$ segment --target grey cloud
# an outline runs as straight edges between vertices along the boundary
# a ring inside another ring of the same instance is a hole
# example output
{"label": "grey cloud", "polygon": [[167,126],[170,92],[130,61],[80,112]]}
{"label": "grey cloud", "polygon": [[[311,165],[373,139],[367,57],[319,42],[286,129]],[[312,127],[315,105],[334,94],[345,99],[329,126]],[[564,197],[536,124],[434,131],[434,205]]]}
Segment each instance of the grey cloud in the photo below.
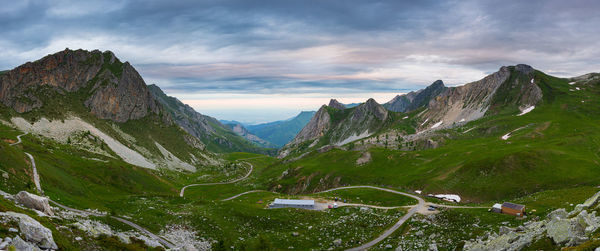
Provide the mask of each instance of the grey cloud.
{"label": "grey cloud", "polygon": [[[123,39],[121,44],[101,44],[104,50],[125,45],[151,48],[138,52],[131,50],[121,52],[140,70],[144,77],[163,82],[158,84],[177,91],[231,91],[265,93],[281,91],[334,90],[359,92],[366,91],[399,91],[421,87],[430,81],[412,82],[401,76],[369,81],[364,79],[334,80],[310,80],[288,76],[307,74],[329,76],[348,75],[394,67],[398,64],[421,63],[409,57],[414,55],[439,56],[434,63],[459,66],[488,73],[496,70],[502,65],[528,63],[539,69],[564,74],[578,75],[598,69],[600,33],[598,31],[600,3],[596,1],[323,1],[240,0],[188,1],[42,1],[20,1],[21,6],[12,8],[0,4],[0,46],[13,54],[0,55],[0,67],[11,68],[34,58],[25,58],[22,54],[47,46],[58,39],[75,37],[82,38],[104,35]],[[300,59],[290,56],[295,50],[333,45],[350,49],[330,61],[319,59]],[[163,55],[148,55],[149,50],[156,49],[155,53],[168,53],[172,50],[185,50],[196,47],[205,48],[207,54],[196,62],[177,62],[177,57],[165,63]],[[220,58],[222,49],[227,49],[230,54]],[[57,15],[56,10],[72,11],[63,15]],[[219,67],[222,63],[234,68]],[[209,62],[211,56],[220,59]]]}

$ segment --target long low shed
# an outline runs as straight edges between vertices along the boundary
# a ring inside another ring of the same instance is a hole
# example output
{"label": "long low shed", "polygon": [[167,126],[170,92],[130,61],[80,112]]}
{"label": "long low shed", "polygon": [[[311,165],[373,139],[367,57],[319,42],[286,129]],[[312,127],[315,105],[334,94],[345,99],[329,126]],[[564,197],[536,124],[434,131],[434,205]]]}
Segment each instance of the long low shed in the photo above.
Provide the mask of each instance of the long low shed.
{"label": "long low shed", "polygon": [[296,208],[309,209],[313,209],[315,208],[315,204],[314,200],[297,200],[279,199],[275,199],[274,202],[269,205],[270,208]]}

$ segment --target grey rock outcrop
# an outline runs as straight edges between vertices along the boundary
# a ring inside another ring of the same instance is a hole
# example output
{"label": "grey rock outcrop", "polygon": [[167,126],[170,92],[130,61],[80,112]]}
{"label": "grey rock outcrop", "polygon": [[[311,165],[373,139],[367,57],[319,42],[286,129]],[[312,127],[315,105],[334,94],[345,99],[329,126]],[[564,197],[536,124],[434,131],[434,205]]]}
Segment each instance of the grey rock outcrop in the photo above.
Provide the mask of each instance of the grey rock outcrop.
{"label": "grey rock outcrop", "polygon": [[557,209],[548,214],[547,217],[549,220],[558,219],[566,219],[568,215],[568,212],[563,208],[559,208],[561,209]]}
{"label": "grey rock outcrop", "polygon": [[44,213],[53,217],[54,213],[49,204],[49,202],[48,198],[29,193],[25,191],[22,191],[17,194],[14,197],[17,202],[29,208],[35,209]]}
{"label": "grey rock outcrop", "polygon": [[[157,102],[150,93],[144,81],[137,71],[126,61],[121,67],[122,72],[120,76],[116,76],[113,72],[105,70],[98,75],[98,79],[95,83],[92,95],[85,101],[85,105],[89,108],[91,113],[102,119],[109,119],[118,122],[125,122],[131,119],[139,119],[145,117],[150,112],[157,114],[160,112],[160,107]],[[118,60],[113,55],[113,60]]]}
{"label": "grey rock outcrop", "polygon": [[578,245],[586,241],[587,239],[584,234],[584,228],[576,220],[562,219],[553,219],[547,223],[547,234],[556,244],[570,246]]}
{"label": "grey rock outcrop", "polygon": [[[450,125],[456,122],[466,122],[478,119],[489,113],[494,113],[503,108],[515,106],[522,108],[535,105],[541,100],[543,95],[542,91],[535,82],[535,70],[530,66],[521,64],[516,66],[502,67],[496,72],[487,76],[481,80],[456,87],[446,88],[441,94],[430,100],[427,111],[422,115],[423,121],[428,120],[430,124],[442,120],[444,125]],[[422,126],[426,127],[430,125],[424,122]]]}
{"label": "grey rock outcrop", "polygon": [[585,210],[581,211],[577,216],[578,223],[583,227],[586,234],[590,234],[593,233],[600,228],[600,217],[596,217],[596,211],[595,211],[590,214]]}
{"label": "grey rock outcrop", "polygon": [[52,249],[54,250],[59,249],[53,239],[52,232],[47,228],[42,225],[37,221],[29,216],[24,214],[12,212],[0,212],[0,217],[9,218],[18,222],[20,232],[24,235],[26,241],[34,244],[38,247],[42,249]]}
{"label": "grey rock outcrop", "polygon": [[42,251],[38,247],[21,239],[19,236],[16,236],[12,241],[10,245],[11,246],[12,246],[16,249],[14,250],[23,251]]}
{"label": "grey rock outcrop", "polygon": [[[500,227],[500,233],[497,235],[492,233],[489,238],[484,238],[473,241],[468,241],[465,243],[464,250],[521,250],[543,237],[546,236],[551,239],[556,245],[563,246],[577,246],[589,240],[589,235],[593,234],[600,226],[600,217],[597,217],[595,211],[590,214],[585,210],[580,211],[574,210],[569,213],[564,209],[560,208],[548,214],[547,219],[539,221],[530,221],[515,229]],[[579,207],[590,206],[592,201],[597,201],[597,194],[578,206]]]}

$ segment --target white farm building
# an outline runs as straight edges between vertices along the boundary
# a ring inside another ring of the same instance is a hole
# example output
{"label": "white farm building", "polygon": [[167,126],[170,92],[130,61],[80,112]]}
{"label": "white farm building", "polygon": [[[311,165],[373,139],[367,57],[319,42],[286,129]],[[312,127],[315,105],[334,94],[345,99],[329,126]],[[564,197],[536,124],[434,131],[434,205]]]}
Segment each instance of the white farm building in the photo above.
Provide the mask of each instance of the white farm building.
{"label": "white farm building", "polygon": [[313,209],[315,208],[315,204],[314,200],[297,200],[279,199],[275,199],[274,202],[269,205],[269,208],[294,208],[309,209]]}

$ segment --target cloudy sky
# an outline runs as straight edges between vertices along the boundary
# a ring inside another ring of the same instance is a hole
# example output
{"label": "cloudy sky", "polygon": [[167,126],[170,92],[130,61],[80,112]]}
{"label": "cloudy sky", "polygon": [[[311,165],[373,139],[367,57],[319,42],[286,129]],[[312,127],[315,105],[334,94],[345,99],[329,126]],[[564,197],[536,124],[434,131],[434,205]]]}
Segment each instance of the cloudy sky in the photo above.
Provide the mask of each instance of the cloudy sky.
{"label": "cloudy sky", "polygon": [[233,119],[246,122],[261,122],[289,118],[303,110],[316,110],[331,97],[346,103],[361,102],[372,96],[382,104],[397,94],[419,89],[440,78],[449,86],[475,81],[505,65],[527,63],[547,73],[559,76],[573,76],[600,70],[600,1],[411,1],[314,1],[252,0],[238,1],[56,1],[0,0],[0,69],[9,69],[65,48],[111,50],[123,61],[128,61],[137,68],[148,84],[158,84],[167,94],[177,97],[200,112],[222,119]]}

